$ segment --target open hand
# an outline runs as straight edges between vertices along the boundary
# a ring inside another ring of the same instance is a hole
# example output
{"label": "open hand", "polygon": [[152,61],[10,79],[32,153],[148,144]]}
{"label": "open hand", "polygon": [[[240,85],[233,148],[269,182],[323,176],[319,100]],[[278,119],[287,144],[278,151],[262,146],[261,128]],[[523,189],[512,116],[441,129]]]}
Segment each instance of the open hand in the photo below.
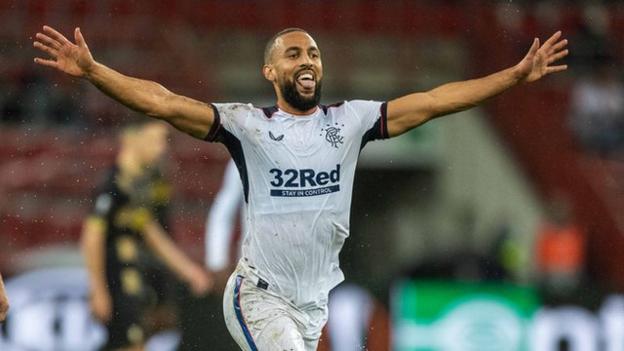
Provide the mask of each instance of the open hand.
{"label": "open hand", "polygon": [[210,273],[203,269],[196,269],[193,273],[188,282],[192,293],[196,296],[200,296],[208,294],[212,289],[214,285],[214,279]]}
{"label": "open hand", "polygon": [[88,73],[95,63],[95,62],[81,33],[79,28],[75,29],[74,34],[75,44],[70,41],[60,33],[54,29],[48,26],[43,26],[43,33],[38,32],[35,36],[36,40],[32,43],[34,47],[48,54],[52,59],[35,58],[34,62],[41,65],[55,68],[65,73],[78,77],[83,77]]}
{"label": "open hand", "polygon": [[567,69],[567,65],[551,65],[569,54],[566,48],[568,41],[565,39],[561,39],[562,32],[557,30],[540,48],[540,42],[538,38],[535,38],[529,51],[520,63],[516,67],[517,73],[520,81],[527,82],[532,82],[537,80],[548,74],[563,71]]}

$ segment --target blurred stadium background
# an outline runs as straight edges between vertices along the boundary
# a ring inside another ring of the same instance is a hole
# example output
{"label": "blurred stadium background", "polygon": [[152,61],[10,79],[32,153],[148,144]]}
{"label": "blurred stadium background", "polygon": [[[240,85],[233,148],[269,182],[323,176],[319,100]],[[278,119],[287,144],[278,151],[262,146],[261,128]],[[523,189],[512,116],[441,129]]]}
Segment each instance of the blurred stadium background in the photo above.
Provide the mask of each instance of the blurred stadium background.
{"label": "blurred stadium background", "polygon": [[[239,101],[273,106],[273,91],[259,73],[266,39],[282,28],[296,26],[310,30],[323,52],[325,75],[323,104],[353,98],[385,100],[452,80],[471,78],[513,65],[522,58],[534,36],[545,38],[559,28],[570,41],[569,71],[529,86],[519,87],[474,110],[431,123],[393,141],[369,144],[360,161],[353,202],[351,235],[340,258],[348,279],[369,290],[382,308],[373,318],[368,350],[624,350],[624,263],[624,97],[622,61],[624,57],[624,4],[620,1],[408,1],[296,1],[66,0],[60,1],[0,0],[0,269],[8,283],[14,308],[0,334],[1,350],[76,350],[92,329],[74,329],[58,338],[58,321],[45,319],[47,309],[20,312],[20,303],[28,300],[16,282],[38,269],[80,269],[82,262],[77,245],[83,219],[92,206],[91,195],[117,151],[115,134],[123,120],[141,118],[110,100],[84,81],[73,80],[33,64],[32,36],[46,23],[68,33],[79,25],[97,60],[130,75],[155,80],[174,91],[204,101]],[[202,259],[204,223],[228,157],[223,147],[198,141],[174,132],[171,138],[170,175],[175,187],[171,232],[176,241],[198,261]],[[42,324],[22,335],[26,320]],[[37,292],[52,289],[35,278]],[[36,313],[22,321],[19,313]]]}

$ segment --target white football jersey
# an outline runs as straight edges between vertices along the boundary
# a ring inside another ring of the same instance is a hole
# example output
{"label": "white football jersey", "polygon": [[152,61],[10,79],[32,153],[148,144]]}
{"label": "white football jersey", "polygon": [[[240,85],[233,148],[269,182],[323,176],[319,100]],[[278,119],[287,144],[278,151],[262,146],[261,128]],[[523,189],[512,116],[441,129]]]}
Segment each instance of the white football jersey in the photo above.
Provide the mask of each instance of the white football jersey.
{"label": "white football jersey", "polygon": [[327,303],[328,292],[345,278],[339,267],[339,253],[349,233],[349,217],[355,169],[360,151],[368,141],[387,138],[386,104],[381,102],[354,100],[328,106],[319,106],[314,113],[304,116],[294,116],[276,108],[257,108],[248,103],[213,104],[216,119],[205,140],[221,142],[226,145],[236,164],[242,181],[247,209],[246,213],[247,229],[242,249],[242,259],[257,275],[268,283],[270,289],[299,306]]}

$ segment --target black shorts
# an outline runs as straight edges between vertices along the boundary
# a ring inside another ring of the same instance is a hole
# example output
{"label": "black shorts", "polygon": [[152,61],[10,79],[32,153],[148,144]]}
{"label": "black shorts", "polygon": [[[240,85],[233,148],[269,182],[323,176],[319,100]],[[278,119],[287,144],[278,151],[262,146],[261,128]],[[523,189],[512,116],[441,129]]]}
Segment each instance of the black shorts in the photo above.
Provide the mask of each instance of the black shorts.
{"label": "black shorts", "polygon": [[146,310],[150,307],[151,303],[147,299],[117,293],[113,293],[113,309],[112,318],[106,326],[108,333],[108,339],[102,350],[113,350],[138,345],[143,345],[147,338],[145,327],[143,322]]}

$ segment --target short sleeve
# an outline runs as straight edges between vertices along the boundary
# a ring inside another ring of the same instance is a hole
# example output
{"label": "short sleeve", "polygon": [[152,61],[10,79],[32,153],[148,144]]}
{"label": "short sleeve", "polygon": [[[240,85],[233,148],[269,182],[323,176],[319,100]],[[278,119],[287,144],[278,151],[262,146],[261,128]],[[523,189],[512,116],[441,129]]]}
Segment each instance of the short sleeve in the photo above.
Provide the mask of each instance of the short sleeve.
{"label": "short sleeve", "polygon": [[360,100],[355,100],[348,103],[353,111],[359,118],[361,123],[362,147],[368,142],[370,141],[388,138],[387,123],[387,103],[385,102]]}
{"label": "short sleeve", "polygon": [[205,139],[206,141],[213,142],[224,142],[226,133],[228,132],[232,134],[237,138],[241,138],[253,106],[249,104],[237,103],[213,103],[212,106],[214,113],[214,121]]}
{"label": "short sleeve", "polygon": [[94,216],[105,218],[109,215],[112,209],[113,205],[113,195],[107,192],[103,192],[96,196],[92,214]]}
{"label": "short sleeve", "polygon": [[106,232],[107,224],[107,219],[110,215],[113,210],[113,196],[109,193],[103,192],[98,194],[95,198],[95,202],[90,214],[86,217],[85,223],[90,227],[94,227],[99,228],[99,231],[103,233]]}

